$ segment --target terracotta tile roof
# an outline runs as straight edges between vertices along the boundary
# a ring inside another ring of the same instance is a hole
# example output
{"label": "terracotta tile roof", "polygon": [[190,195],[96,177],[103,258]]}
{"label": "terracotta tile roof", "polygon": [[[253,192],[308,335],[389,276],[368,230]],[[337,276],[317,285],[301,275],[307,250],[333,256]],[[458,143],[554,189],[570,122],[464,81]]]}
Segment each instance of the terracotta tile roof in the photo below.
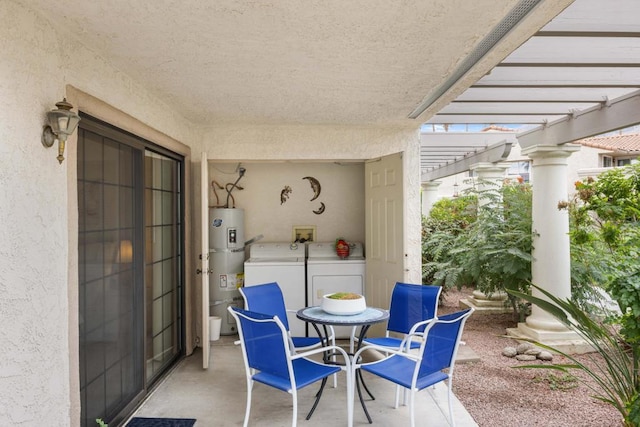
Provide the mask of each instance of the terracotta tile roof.
{"label": "terracotta tile roof", "polygon": [[481,132],[514,132],[517,130],[513,129],[494,125],[489,125],[491,126],[486,127],[481,130]]}
{"label": "terracotta tile roof", "polygon": [[632,134],[627,134],[596,137],[592,137],[577,141],[579,144],[590,147],[604,149],[613,151],[617,153],[640,153],[640,133],[636,133]]}

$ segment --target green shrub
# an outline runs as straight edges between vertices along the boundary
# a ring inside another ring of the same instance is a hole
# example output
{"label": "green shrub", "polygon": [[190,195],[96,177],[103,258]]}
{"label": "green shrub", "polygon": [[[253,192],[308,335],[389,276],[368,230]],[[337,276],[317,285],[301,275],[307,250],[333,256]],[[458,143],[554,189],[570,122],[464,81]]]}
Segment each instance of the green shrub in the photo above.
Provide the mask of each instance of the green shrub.
{"label": "green shrub", "polygon": [[[449,288],[469,285],[486,294],[490,294],[508,289],[527,291],[531,280],[531,254],[532,246],[531,215],[531,189],[529,185],[513,181],[509,181],[500,186],[494,185],[481,193],[473,189],[462,202],[454,201],[449,204],[443,203],[426,221],[427,230],[423,233],[423,280]],[[515,299],[510,300],[515,313],[520,319],[519,312],[527,307],[519,305]],[[478,199],[484,202],[482,206],[476,208]],[[475,208],[476,212],[475,218],[469,211]],[[463,210],[457,205],[466,202]]]}
{"label": "green shrub", "polygon": [[638,259],[640,255],[640,163],[625,167],[613,169],[602,174],[596,179],[591,178],[576,182],[576,193],[569,202],[559,204],[561,209],[568,209],[571,223],[570,237],[571,241],[573,276],[572,274],[573,298],[586,311],[594,311],[588,301],[593,300],[591,287],[599,286],[606,290],[617,303],[622,315],[614,320],[621,325],[625,339],[640,343],[640,263]]}

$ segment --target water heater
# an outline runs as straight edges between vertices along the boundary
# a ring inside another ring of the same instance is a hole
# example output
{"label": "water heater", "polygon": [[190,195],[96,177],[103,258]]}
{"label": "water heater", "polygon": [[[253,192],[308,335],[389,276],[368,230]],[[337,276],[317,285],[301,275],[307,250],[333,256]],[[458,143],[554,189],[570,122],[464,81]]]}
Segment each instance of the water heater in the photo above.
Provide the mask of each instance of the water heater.
{"label": "water heater", "polygon": [[244,210],[235,208],[210,208],[209,213],[210,276],[209,280],[210,294],[210,316],[217,316],[222,319],[220,332],[223,336],[237,333],[237,327],[233,318],[227,311],[228,306],[233,305],[242,308],[243,304],[243,299],[238,289],[243,286],[244,278]]}

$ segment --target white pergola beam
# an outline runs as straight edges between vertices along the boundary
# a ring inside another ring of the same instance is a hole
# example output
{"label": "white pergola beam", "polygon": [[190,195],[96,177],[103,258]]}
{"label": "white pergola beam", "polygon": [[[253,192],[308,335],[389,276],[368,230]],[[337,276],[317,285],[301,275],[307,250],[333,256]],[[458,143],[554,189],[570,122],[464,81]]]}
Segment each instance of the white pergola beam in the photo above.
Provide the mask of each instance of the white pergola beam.
{"label": "white pergola beam", "polygon": [[461,158],[451,163],[445,164],[434,170],[422,173],[421,182],[433,181],[442,178],[460,173],[469,170],[472,165],[485,162],[492,163],[503,161],[507,159],[512,147],[515,142],[507,140],[493,144],[486,149],[478,153]]}
{"label": "white pergola beam", "polygon": [[561,115],[556,115],[552,116],[544,115],[491,115],[487,114],[469,115],[444,115],[438,114],[428,121],[427,124],[485,124],[489,123],[510,124],[540,124],[550,120],[554,120],[564,117]]}
{"label": "white pergola beam", "polygon": [[522,149],[536,145],[559,145],[630,126],[640,123],[640,89],[630,94],[626,95],[594,108],[576,112],[563,118],[521,133],[517,135],[518,143]]}

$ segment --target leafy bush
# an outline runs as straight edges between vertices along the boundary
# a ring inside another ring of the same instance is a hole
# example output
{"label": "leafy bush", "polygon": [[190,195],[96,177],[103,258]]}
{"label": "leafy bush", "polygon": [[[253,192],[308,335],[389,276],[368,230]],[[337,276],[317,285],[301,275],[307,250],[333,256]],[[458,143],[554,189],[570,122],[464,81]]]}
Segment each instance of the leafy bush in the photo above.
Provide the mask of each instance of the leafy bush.
{"label": "leafy bush", "polygon": [[[531,277],[531,252],[532,246],[531,215],[531,187],[518,182],[508,182],[500,188],[492,188],[481,193],[474,190],[463,197],[438,201],[432,210],[429,217],[423,220],[423,282],[442,285],[446,288],[470,285],[485,293],[509,289],[527,290]],[[622,168],[616,168],[603,174],[596,180],[591,178],[576,183],[576,193],[572,200],[559,203],[559,209],[569,209],[570,226],[572,299],[588,313],[600,309],[598,302],[602,297],[597,288],[605,289],[617,303],[624,314],[621,322],[628,339],[640,340],[640,264],[638,260],[640,253],[640,163]],[[510,299],[515,312],[523,310],[515,299]],[[477,209],[479,196],[488,202]]]}
{"label": "leafy bush", "polygon": [[453,287],[457,280],[451,277],[451,272],[449,279],[442,280],[442,275],[431,267],[432,263],[448,258],[448,252],[456,236],[460,234],[471,224],[477,220],[477,199],[475,195],[463,195],[465,196],[449,199],[441,199],[434,204],[428,218],[422,217],[422,260],[423,270],[422,279],[423,283],[432,283],[445,284],[445,289]]}
{"label": "leafy bush", "polygon": [[617,303],[622,314],[619,320],[625,339],[640,343],[640,263],[638,259],[640,255],[640,163],[622,168],[615,168],[600,175],[597,180],[590,178],[576,183],[576,193],[571,201],[560,204],[560,208],[568,208],[571,222],[572,264],[575,270],[580,269],[581,275],[574,275],[574,299],[587,311],[592,310],[585,301],[590,298],[579,298],[594,293],[587,290],[591,285],[598,285],[605,289]]}
{"label": "leafy bush", "polygon": [[[476,190],[471,190],[464,209],[471,209],[476,206],[468,201],[483,200],[482,206],[476,208],[477,214],[474,222],[473,215],[462,209],[453,210],[451,205],[442,204],[439,208],[448,208],[452,215],[444,220],[438,220],[439,210],[426,221],[428,227],[423,237],[423,278],[447,288],[471,285],[487,295],[507,289],[528,290],[531,278],[531,256],[532,244],[531,217],[531,189],[529,185],[509,180],[501,186],[493,185],[481,193]],[[524,308],[518,305],[516,299],[510,299],[515,313]],[[435,222],[439,225],[431,225]]]}

